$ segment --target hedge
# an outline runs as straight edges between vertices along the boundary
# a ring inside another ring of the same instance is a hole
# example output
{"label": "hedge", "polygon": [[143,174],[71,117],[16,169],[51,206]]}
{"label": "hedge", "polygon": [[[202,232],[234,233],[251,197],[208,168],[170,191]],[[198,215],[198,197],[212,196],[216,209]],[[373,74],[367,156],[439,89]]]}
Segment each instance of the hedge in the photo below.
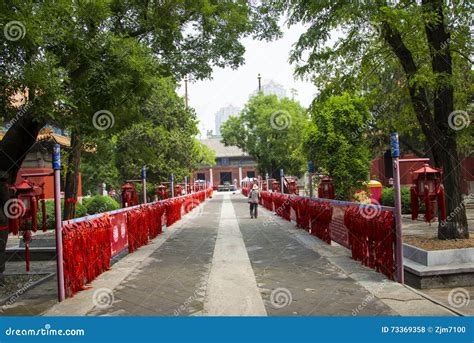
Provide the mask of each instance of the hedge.
{"label": "hedge", "polygon": [[[411,214],[411,206],[410,187],[402,186],[401,189],[402,212],[402,214]],[[392,187],[386,187],[382,189],[381,205],[388,206],[394,206],[394,191]],[[420,203],[420,213],[424,213],[425,209],[424,204]]]}
{"label": "hedge", "polygon": [[[46,224],[47,230],[55,230],[55,219],[54,204],[54,200],[46,200]],[[76,205],[76,218],[85,216],[87,213],[86,207],[78,202]],[[42,225],[42,217],[41,204],[38,209],[37,219],[38,221],[38,228],[41,229]],[[64,208],[64,199],[61,199],[61,216]]]}
{"label": "hedge", "polygon": [[87,214],[91,215],[93,214],[106,212],[118,209],[120,208],[120,204],[114,199],[108,196],[96,195],[90,198],[84,198],[83,203],[87,210]]}

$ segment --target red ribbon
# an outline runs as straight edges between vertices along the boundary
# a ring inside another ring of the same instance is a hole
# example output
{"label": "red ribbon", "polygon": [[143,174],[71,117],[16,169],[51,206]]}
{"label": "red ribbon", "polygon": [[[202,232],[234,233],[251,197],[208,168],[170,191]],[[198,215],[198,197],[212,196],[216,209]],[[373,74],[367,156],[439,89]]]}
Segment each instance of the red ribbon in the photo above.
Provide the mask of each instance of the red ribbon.
{"label": "red ribbon", "polygon": [[346,210],[344,216],[344,223],[349,231],[349,242],[351,249],[353,259],[359,261],[364,265],[384,274],[389,278],[393,279],[396,267],[394,258],[395,244],[395,226],[393,213],[389,211],[381,211],[374,216],[365,216],[358,206],[349,206]]}
{"label": "red ribbon", "polygon": [[86,284],[91,282],[99,275],[110,268],[111,247],[110,234],[112,227],[108,214],[103,216],[86,221],[65,225],[63,228],[64,282],[67,295],[70,296],[85,288]]}

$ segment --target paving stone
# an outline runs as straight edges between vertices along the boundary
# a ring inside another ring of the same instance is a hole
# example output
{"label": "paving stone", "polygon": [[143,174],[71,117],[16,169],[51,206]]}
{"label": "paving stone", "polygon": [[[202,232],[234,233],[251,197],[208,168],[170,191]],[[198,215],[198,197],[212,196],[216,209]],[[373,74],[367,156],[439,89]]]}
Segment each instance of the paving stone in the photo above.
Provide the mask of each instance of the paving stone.
{"label": "paving stone", "polygon": [[[258,225],[258,221],[247,221],[247,204],[245,198],[232,198],[233,203],[247,250],[265,305],[268,315],[282,316],[329,315],[352,315],[352,311],[358,307],[370,293],[319,254],[301,244],[292,234],[288,233],[288,228],[295,230],[294,224],[283,220],[276,220],[272,223],[277,225]],[[397,315],[390,308],[378,299],[375,298],[363,308],[373,315]],[[292,301],[286,306],[282,308],[276,308],[272,302],[272,292],[280,288],[286,288],[291,295]],[[264,209],[260,209],[260,220],[273,215]]]}
{"label": "paving stone", "polygon": [[[197,216],[173,238],[169,239],[156,251],[152,253],[150,263],[144,266],[137,272],[125,279],[120,288],[115,291],[114,295],[117,301],[110,308],[93,310],[88,314],[99,315],[174,315],[178,312],[181,316],[203,310],[202,284],[207,278],[210,269],[218,226],[218,219],[211,220],[204,216]],[[216,214],[220,213],[221,201],[211,200],[204,205],[210,213]],[[202,295],[197,295],[199,290]],[[179,310],[182,305],[183,310]]]}

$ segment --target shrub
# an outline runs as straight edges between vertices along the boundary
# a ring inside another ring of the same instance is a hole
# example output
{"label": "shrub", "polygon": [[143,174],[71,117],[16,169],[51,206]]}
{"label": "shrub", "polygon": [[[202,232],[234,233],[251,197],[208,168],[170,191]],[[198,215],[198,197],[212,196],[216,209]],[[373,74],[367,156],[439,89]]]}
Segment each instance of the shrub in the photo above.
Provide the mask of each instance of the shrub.
{"label": "shrub", "polygon": [[[410,187],[402,186],[401,189],[402,214],[411,214],[411,206]],[[388,188],[386,187],[382,190],[381,205],[388,206],[394,206],[394,192],[393,188]],[[424,204],[420,203],[420,207],[419,212],[424,214],[425,208]]]}
{"label": "shrub", "polygon": [[[46,224],[47,230],[55,230],[55,219],[54,204],[54,200],[46,200]],[[80,203],[76,203],[76,218],[82,217],[86,215],[87,213],[86,207]],[[42,223],[42,217],[41,206],[39,206],[38,211],[37,217],[38,223],[38,228],[41,229]],[[64,201],[65,200],[61,199],[61,215],[64,208]]]}
{"label": "shrub", "polygon": [[97,195],[84,200],[84,204],[87,210],[87,214],[92,215],[92,214],[101,213],[118,209],[121,207],[118,202],[112,198],[108,196]]}
{"label": "shrub", "polygon": [[[401,187],[402,214],[410,214],[411,212],[410,199],[410,191],[409,187]],[[391,186],[390,188],[386,187],[382,189],[381,205],[388,206],[394,206],[394,190]]]}

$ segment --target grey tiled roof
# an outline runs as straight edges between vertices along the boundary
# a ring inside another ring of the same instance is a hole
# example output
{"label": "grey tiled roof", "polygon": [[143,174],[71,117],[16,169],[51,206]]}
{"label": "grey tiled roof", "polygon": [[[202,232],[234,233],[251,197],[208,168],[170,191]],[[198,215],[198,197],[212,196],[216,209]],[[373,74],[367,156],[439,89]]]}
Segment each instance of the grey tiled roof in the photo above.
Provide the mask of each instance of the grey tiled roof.
{"label": "grey tiled roof", "polygon": [[239,148],[235,146],[226,146],[221,142],[220,138],[212,138],[208,139],[203,139],[199,141],[215,152],[216,156],[216,158],[223,157],[235,157],[248,156],[248,154],[244,152]]}

